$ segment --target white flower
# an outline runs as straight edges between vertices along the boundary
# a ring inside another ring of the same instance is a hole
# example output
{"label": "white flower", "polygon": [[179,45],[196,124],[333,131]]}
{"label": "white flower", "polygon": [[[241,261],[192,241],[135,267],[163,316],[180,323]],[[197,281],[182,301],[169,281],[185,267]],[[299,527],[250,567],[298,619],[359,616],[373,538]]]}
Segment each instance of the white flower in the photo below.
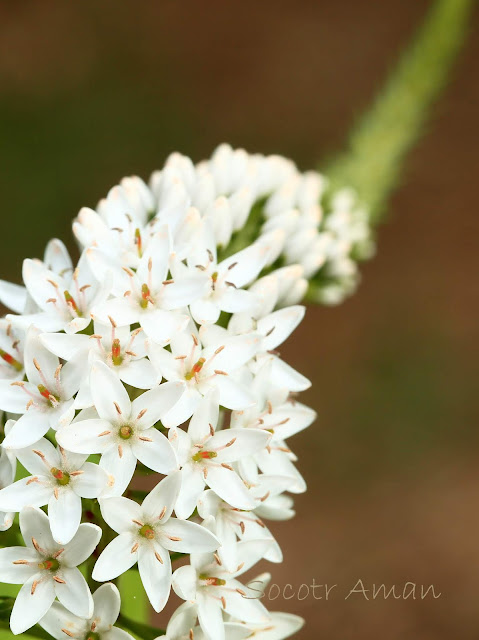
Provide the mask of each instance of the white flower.
{"label": "white flower", "polygon": [[140,260],[135,272],[126,268],[124,285],[120,297],[113,298],[93,309],[94,318],[106,324],[110,316],[118,326],[132,325],[138,322],[148,336],[159,344],[167,344],[176,333],[184,329],[189,319],[186,315],[172,311],[184,307],[202,295],[206,282],[206,277],[197,273],[177,280],[168,280],[170,253],[170,242],[167,228],[163,228],[152,237],[145,252]]}
{"label": "white flower", "polygon": [[218,550],[218,555],[223,565],[229,570],[234,570],[239,564],[237,553],[238,549],[238,540],[260,540],[267,539],[271,543],[264,556],[266,560],[278,563],[283,561],[283,556],[280,548],[273,536],[256,511],[290,487],[291,479],[285,476],[272,476],[260,475],[254,485],[250,489],[250,496],[255,500],[255,507],[252,511],[241,510],[222,499],[211,490],[205,491],[198,500],[198,513],[203,519],[214,518],[212,529],[222,544]]}
{"label": "white flower", "polygon": [[254,303],[254,294],[241,288],[255,279],[267,262],[270,247],[254,244],[247,248],[218,263],[217,258],[216,240],[210,225],[206,221],[203,226],[203,235],[198,238],[187,258],[189,268],[196,268],[208,278],[208,286],[201,298],[192,302],[190,306],[191,313],[196,322],[200,324],[216,324],[222,310],[231,313],[244,311],[253,307]]}
{"label": "white flower", "polygon": [[74,538],[67,545],[60,545],[53,540],[48,518],[39,508],[27,507],[20,512],[20,529],[27,547],[9,547],[0,549],[0,582],[23,585],[18,594],[11,614],[10,625],[12,632],[16,635],[24,632],[41,620],[50,608],[56,597],[69,611],[82,618],[91,618],[93,611],[93,600],[85,579],[76,567],[90,557],[101,537],[101,528],[92,524],[81,524]]}
{"label": "white flower", "polygon": [[179,429],[170,429],[169,437],[175,448],[181,469],[182,483],[175,510],[179,517],[187,518],[192,514],[202,493],[207,485],[223,499],[238,509],[252,509],[256,505],[253,498],[231,464],[263,449],[269,441],[270,435],[262,430],[230,429],[215,431],[219,412],[217,393],[213,391],[202,400],[190,422],[187,433]]}
{"label": "white flower", "polygon": [[79,388],[80,376],[75,363],[71,362],[62,365],[57,357],[47,350],[42,344],[39,338],[39,332],[34,326],[27,331],[24,354],[26,374],[29,382],[19,381],[11,382],[0,379],[0,409],[17,414],[23,414],[12,426],[3,443],[3,447],[19,449],[31,445],[45,435],[50,428],[55,430],[71,421],[74,415],[73,396]]}
{"label": "white flower", "polygon": [[132,477],[138,460],[155,471],[166,474],[178,467],[175,453],[167,438],[153,426],[179,401],[184,390],[182,385],[174,382],[160,385],[131,401],[123,384],[107,365],[99,361],[93,364],[91,374],[91,391],[98,417],[83,419],[82,412],[72,424],[58,432],[57,440],[65,449],[81,454],[102,453],[100,466],[115,479],[113,489],[114,495],[120,495],[124,492]]}
{"label": "white flower", "polygon": [[239,550],[238,555],[241,561],[236,571],[232,572],[227,571],[218,561],[217,556],[210,554],[191,554],[190,559],[191,564],[178,568],[173,575],[173,589],[178,596],[187,601],[196,603],[200,626],[209,640],[225,640],[225,629],[223,617],[223,611],[235,619],[254,624],[265,625],[270,621],[269,615],[254,590],[244,585],[236,579],[259,561],[268,547],[268,541],[249,541],[238,543]]}
{"label": "white flower", "polygon": [[41,335],[40,339],[47,349],[59,357],[67,361],[73,361],[78,368],[81,379],[80,388],[75,400],[75,409],[91,407],[93,403],[90,387],[90,371],[93,362],[100,360],[106,363],[110,368],[124,383],[139,389],[149,389],[155,386],[161,380],[150,361],[146,358],[145,341],[141,327],[131,332],[129,326],[117,327],[111,318],[108,326],[95,322],[93,335],[89,336],[82,334],[46,333]]}
{"label": "white flower", "polygon": [[[14,482],[16,471],[16,457],[13,451],[9,451],[2,447],[0,450],[0,490],[1,490],[9,486]],[[10,528],[13,523],[14,512],[12,511],[5,512],[0,510],[0,531],[4,531]],[[10,429],[13,421],[7,421],[4,428],[6,434]]]}
{"label": "white flower", "polygon": [[259,338],[253,334],[234,337],[225,334],[223,342],[215,347],[203,347],[200,341],[201,331],[199,337],[194,330],[190,333],[186,332],[174,336],[170,345],[171,350],[162,349],[153,344],[148,344],[148,352],[151,360],[167,381],[182,381],[185,387],[185,392],[179,402],[163,419],[163,424],[167,427],[178,426],[190,418],[197,408],[203,396],[213,389],[217,389],[219,393],[218,400],[221,405],[230,409],[242,409],[254,403],[254,398],[245,385],[236,376],[237,372],[247,363],[256,352],[259,344]]}
{"label": "white flower", "polygon": [[40,620],[40,624],[55,640],[66,640],[70,638],[77,640],[133,640],[132,636],[125,631],[113,626],[117,619],[120,611],[120,593],[114,584],[109,583],[100,586],[93,595],[93,613],[89,619],[84,619],[74,615],[58,602],[54,602],[47,614]]}
{"label": "white flower", "polygon": [[215,550],[219,543],[215,536],[199,524],[176,519],[171,517],[182,481],[178,472],[166,477],[150,492],[141,505],[131,500],[121,497],[108,498],[101,501],[102,515],[111,528],[119,534],[105,549],[96,564],[92,573],[94,580],[103,581],[115,578],[138,562],[140,576],[152,606],[158,612],[164,608],[170,593],[172,572],[169,551],[188,553],[194,552],[201,553]]}
{"label": "white flower", "polygon": [[64,330],[68,333],[74,333],[85,329],[91,321],[90,311],[92,307],[105,300],[111,287],[111,281],[107,278],[100,284],[95,280],[87,262],[86,255],[82,254],[77,266],[72,273],[58,274],[50,269],[42,262],[28,259],[24,261],[22,274],[28,293],[38,306],[39,311],[19,316],[7,316],[13,323],[25,328],[33,324],[45,331],[57,331]]}
{"label": "white flower", "polygon": [[82,498],[94,499],[98,497],[107,485],[108,477],[104,470],[97,465],[86,461],[88,456],[71,453],[61,448],[56,449],[47,439],[43,438],[31,447],[15,451],[18,461],[33,475],[21,479],[0,491],[0,510],[18,512],[26,506],[40,507],[48,504],[48,513],[53,537],[59,544],[66,544],[73,538],[80,524],[82,511]]}

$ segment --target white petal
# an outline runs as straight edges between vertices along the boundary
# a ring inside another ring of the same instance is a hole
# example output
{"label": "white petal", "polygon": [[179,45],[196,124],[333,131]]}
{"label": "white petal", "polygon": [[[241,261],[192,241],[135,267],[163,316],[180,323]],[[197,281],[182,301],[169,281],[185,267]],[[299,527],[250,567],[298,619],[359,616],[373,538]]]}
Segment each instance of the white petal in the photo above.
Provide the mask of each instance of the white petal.
{"label": "white petal", "polygon": [[214,600],[206,594],[200,593],[198,596],[198,615],[200,626],[204,631],[206,636],[215,640],[224,640],[225,636],[224,626],[221,605],[218,601]]}
{"label": "white petal", "polygon": [[248,334],[250,335],[238,336],[228,339],[225,343],[224,348],[214,357],[214,368],[222,370],[230,373],[249,361],[257,352],[260,345],[260,340],[257,334]]}
{"label": "white petal", "polygon": [[0,302],[5,306],[16,313],[21,314],[24,312],[27,299],[27,289],[23,286],[19,285],[2,280],[0,280]]}
{"label": "white petal", "polygon": [[236,619],[251,623],[262,624],[268,624],[271,619],[266,609],[257,597],[245,597],[235,590],[235,587],[244,591],[244,586],[238,582],[233,580],[227,583],[232,586],[232,591],[225,595],[226,605],[225,610]]}
{"label": "white petal", "polygon": [[[234,283],[237,287],[241,287],[247,284],[256,278],[267,262],[269,249],[259,244],[254,244],[231,256],[218,265],[221,272],[229,271],[227,279]],[[235,267],[231,267],[234,263]]]}
{"label": "white petal", "polygon": [[[39,560],[39,554],[33,549],[22,547],[5,547],[0,550],[0,582],[11,584],[22,584],[27,581],[30,577],[36,573]],[[13,564],[19,560],[25,560],[34,564],[32,566],[21,564]]]}
{"label": "white petal", "polygon": [[59,601],[70,611],[81,618],[90,618],[93,613],[93,602],[91,594],[85,579],[76,567],[62,567],[61,572],[61,577],[65,583],[54,582],[55,593]]}
{"label": "white petal", "polygon": [[88,523],[84,523],[79,526],[78,530],[73,538],[69,543],[65,545],[64,550],[61,555],[61,563],[71,567],[76,567],[90,557],[97,546],[100,540],[103,531],[96,525]]}
{"label": "white petal", "polygon": [[[49,475],[51,467],[60,467],[62,463],[59,451],[50,441],[45,438],[41,438],[30,447],[16,451],[15,454],[20,463],[33,475],[45,476]],[[33,452],[35,451],[42,453],[44,458]]]}
{"label": "white petal", "polygon": [[97,624],[96,630],[101,633],[109,630],[116,621],[120,612],[120,605],[121,601],[120,594],[116,586],[111,583],[101,585],[93,594],[94,608],[93,616]]}
{"label": "white petal", "polygon": [[110,631],[104,632],[102,635],[102,640],[134,640],[133,636],[121,629],[117,627],[113,627]]}
{"label": "white petal", "polygon": [[92,394],[97,411],[101,418],[109,421],[114,424],[118,422],[119,416],[115,403],[119,408],[124,419],[128,420],[130,416],[131,404],[127,391],[121,382],[115,374],[107,365],[97,360],[92,366],[91,374],[90,378]]}
{"label": "white petal", "polygon": [[270,314],[258,321],[257,329],[264,337],[262,343],[262,350],[267,351],[274,349],[285,341],[288,337],[301,322],[305,313],[305,307],[297,305],[285,308]]}
{"label": "white petal", "polygon": [[194,302],[190,305],[190,310],[193,317],[197,323],[202,325],[207,324],[207,325],[216,323],[220,315],[220,308],[216,302],[210,299],[201,299]]}
{"label": "white petal", "polygon": [[230,287],[222,293],[218,302],[223,310],[229,313],[237,313],[252,310],[256,303],[256,297],[252,292],[241,289],[232,288]]}
{"label": "white petal", "polygon": [[[268,443],[271,437],[267,431],[256,429],[225,429],[216,432],[214,436],[208,441],[206,446],[216,450],[226,447],[218,451],[215,461],[220,462],[231,462],[262,451]],[[231,445],[226,446],[231,442]]]}
{"label": "white petal", "polygon": [[162,518],[164,524],[170,517],[176,502],[181,486],[181,472],[177,471],[168,476],[158,483],[146,497],[143,502],[141,510],[146,520],[157,520],[160,514],[166,509]]}
{"label": "white petal", "polygon": [[139,389],[149,389],[151,388],[161,381],[161,375],[159,375],[151,362],[146,358],[142,358],[137,360],[131,360],[127,365],[122,365],[118,371],[121,380],[127,384]]}
{"label": "white petal", "polygon": [[56,435],[58,443],[66,449],[73,452],[82,454],[101,453],[105,452],[112,444],[112,439],[109,435],[99,436],[106,431],[112,432],[114,427],[108,421],[100,419],[89,419],[74,422],[58,431]]}
{"label": "white petal", "polygon": [[7,449],[20,449],[31,445],[36,442],[46,434],[50,427],[49,416],[45,413],[31,409],[14,423],[10,431],[3,441],[3,446]]}
{"label": "white petal", "polygon": [[251,496],[243,482],[236,473],[237,472],[221,467],[209,467],[206,482],[224,501],[236,508],[241,509],[249,510],[254,508],[255,504],[253,497]]}
{"label": "white petal", "polygon": [[134,324],[139,321],[141,308],[140,306],[127,298],[121,297],[123,298],[114,298],[94,308],[92,312],[95,321],[99,321],[107,325],[109,321],[109,317],[112,317],[115,322],[118,326],[124,326]]}
{"label": "white petal", "polygon": [[194,414],[191,419],[188,428],[188,434],[194,444],[202,443],[206,437],[210,436],[211,430],[210,424],[215,430],[218,422],[219,410],[219,393],[215,388],[202,398],[196,409]]}
{"label": "white petal", "polygon": [[255,399],[252,393],[245,387],[241,384],[236,382],[231,376],[217,375],[215,379],[216,385],[219,391],[219,400],[221,405],[229,409],[236,410],[243,409],[254,404]]}
{"label": "white petal", "polygon": [[158,422],[179,401],[185,390],[185,385],[181,382],[166,382],[142,394],[132,402],[131,417],[135,417],[141,413],[139,412],[146,411],[137,423],[139,427],[145,429],[152,426]]}
{"label": "white petal", "polygon": [[[6,411],[11,413],[22,414],[25,412],[27,404],[30,398],[30,397],[21,386],[15,385],[14,386],[10,380],[0,380],[0,410]],[[25,383],[25,389],[34,392],[36,390],[34,386]]]}
{"label": "white petal", "polygon": [[131,552],[134,542],[134,538],[132,534],[128,533],[122,533],[110,543],[106,547],[98,559],[94,567],[92,574],[93,579],[100,582],[103,582],[114,579],[129,569],[136,563],[138,556],[138,551]]}
{"label": "white petal", "polygon": [[32,482],[32,477],[27,477],[16,482],[0,491],[0,510],[7,512],[17,512],[27,506],[41,507],[47,504],[53,492],[53,488],[40,480],[37,482]]}
{"label": "white petal", "polygon": [[187,388],[181,397],[179,401],[175,404],[173,408],[164,415],[162,421],[163,425],[168,428],[177,426],[183,423],[191,417],[200,402],[201,396],[199,392],[194,389]]}
{"label": "white petal", "polygon": [[133,520],[141,521],[142,515],[142,508],[135,501],[122,497],[111,497],[100,500],[100,504],[102,516],[110,527],[119,534],[131,531]]}
{"label": "white petal", "polygon": [[[170,557],[168,552],[155,542],[153,544],[140,546],[138,557],[138,565],[141,579],[146,592],[152,606],[156,612],[160,612],[166,604],[170,593],[172,574]],[[155,555],[155,551],[159,554],[164,562],[159,562]]]}
{"label": "white petal", "polygon": [[170,312],[160,309],[155,309],[141,314],[140,319],[140,323],[145,332],[148,337],[158,344],[163,346],[169,343],[175,334],[184,330],[189,320],[188,316]]}
{"label": "white petal", "polygon": [[185,600],[195,600],[197,584],[197,574],[192,565],[185,565],[176,570],[173,575],[172,585],[175,592],[179,597]]}
{"label": "white petal", "polygon": [[[213,534],[204,527],[198,524],[188,521],[175,518],[170,518],[165,524],[161,526],[161,543],[170,551],[185,553],[202,553],[215,551],[219,546],[219,541]],[[181,540],[171,540],[170,537],[177,538]]]}
{"label": "white petal", "polygon": [[[48,579],[40,580],[44,576],[40,573],[33,576],[24,584],[16,598],[10,620],[10,627],[14,635],[21,634],[33,626],[46,614],[55,598],[55,594],[52,579]],[[32,595],[33,582],[38,582]]]}
{"label": "white petal", "polygon": [[175,510],[176,514],[179,518],[186,519],[190,517],[196,507],[199,498],[204,489],[205,485],[201,469],[194,468],[192,464],[188,464],[181,470],[182,478],[182,483],[179,496],[176,503]]}
{"label": "white petal", "polygon": [[67,629],[72,635],[72,637],[83,637],[89,629],[87,621],[76,616],[70,612],[62,605],[58,602],[54,602],[50,609],[40,622],[40,625],[51,635],[58,640],[64,640],[66,635],[62,629]]}
{"label": "white petal", "polygon": [[130,446],[123,446],[121,458],[117,446],[114,445],[101,455],[100,467],[105,470],[109,476],[114,477],[114,483],[108,495],[118,496],[124,493],[132,478],[136,467],[137,459]]}
{"label": "white petal", "polygon": [[168,474],[178,468],[178,464],[175,452],[172,446],[166,437],[161,432],[154,428],[152,428],[141,432],[140,438],[148,438],[148,440],[138,440],[132,443],[132,453],[144,465],[153,470],[163,474]]}
{"label": "white petal", "polygon": [[82,467],[83,474],[75,477],[72,482],[73,489],[78,495],[84,498],[93,499],[98,497],[107,485],[109,479],[108,475],[99,465],[88,462],[86,462]]}
{"label": "white petal", "polygon": [[50,528],[49,520],[46,514],[38,508],[32,507],[25,507],[20,513],[19,522],[22,535],[27,547],[34,548],[32,540],[34,538],[40,547],[48,551],[58,550],[58,546],[53,539]]}
{"label": "white petal", "polygon": [[81,509],[81,498],[72,491],[71,487],[63,487],[57,491],[58,498],[53,495],[50,499],[48,507],[48,512],[53,538],[60,544],[66,544],[71,541],[78,529],[81,519],[82,510]]}

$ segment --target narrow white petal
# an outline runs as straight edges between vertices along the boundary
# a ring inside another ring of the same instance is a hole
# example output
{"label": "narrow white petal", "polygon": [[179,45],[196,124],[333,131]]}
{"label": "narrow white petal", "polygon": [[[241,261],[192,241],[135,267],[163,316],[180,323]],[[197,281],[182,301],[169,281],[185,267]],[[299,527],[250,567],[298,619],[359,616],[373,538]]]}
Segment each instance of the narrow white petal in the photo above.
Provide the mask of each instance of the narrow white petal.
{"label": "narrow white petal", "polygon": [[66,544],[71,541],[77,531],[80,524],[82,511],[81,508],[81,499],[69,486],[59,488],[56,495],[59,497],[53,495],[50,499],[48,505],[48,512],[52,534],[55,540],[60,544]]}
{"label": "narrow white petal", "polygon": [[182,484],[175,508],[175,513],[179,518],[186,519],[190,517],[196,507],[198,500],[204,490],[205,485],[201,469],[194,468],[192,464],[188,464],[181,470],[182,478]]}
{"label": "narrow white petal", "polygon": [[103,453],[112,445],[112,439],[110,436],[113,432],[114,427],[108,421],[100,419],[89,419],[85,420],[78,420],[59,430],[56,435],[58,443],[66,449],[73,452],[82,454]]}
{"label": "narrow white petal", "polygon": [[94,567],[92,574],[93,579],[99,582],[103,582],[114,579],[132,567],[137,562],[138,556],[138,551],[131,552],[135,540],[132,534],[128,533],[122,533],[110,543],[104,550],[98,559]]}
{"label": "narrow white petal", "polygon": [[40,478],[38,481],[32,481],[32,477],[27,477],[16,482],[0,491],[0,510],[7,512],[18,512],[24,507],[29,506],[40,507],[47,504],[53,492],[53,487],[49,484],[46,485]]}
{"label": "narrow white petal", "polygon": [[[11,584],[22,584],[28,580],[31,576],[37,572],[37,564],[39,561],[39,555],[35,550],[23,547],[5,547],[0,550],[0,582]],[[20,560],[25,560],[32,563],[32,566],[21,564],[13,564]]]}
{"label": "narrow white petal", "polygon": [[163,514],[162,521],[164,524],[170,517],[176,502],[181,486],[181,471],[175,471],[158,483],[146,497],[143,502],[141,509],[143,516],[146,520],[157,520],[160,514]]}
{"label": "narrow white petal", "polygon": [[[161,546],[154,541],[151,545],[144,545],[140,546],[138,560],[138,565],[141,579],[146,592],[152,606],[156,612],[160,612],[165,606],[170,594],[172,576],[171,563],[169,553]],[[163,562],[160,562],[155,555],[155,552],[159,554]]]}
{"label": "narrow white petal", "polygon": [[75,636],[80,638],[84,637],[89,629],[87,621],[76,616],[67,610],[63,605],[58,602],[54,602],[45,616],[41,619],[40,624],[45,630],[57,640],[65,640],[66,635],[63,630],[65,629]]}
{"label": "narrow white petal", "polygon": [[[219,541],[213,534],[204,527],[198,524],[188,521],[175,518],[170,518],[165,524],[161,526],[161,541],[165,548],[175,552],[188,553],[202,553],[215,551],[219,546]],[[179,540],[173,540],[170,538],[179,538]]]}
{"label": "narrow white petal", "polygon": [[[10,620],[10,626],[13,634],[17,635],[24,632],[33,626],[46,614],[55,598],[55,595],[52,578],[42,579],[44,576],[40,573],[32,576],[24,584],[16,598]],[[33,590],[34,582],[36,585]]]}
{"label": "narrow white petal", "polygon": [[210,488],[226,502],[236,508],[241,509],[249,510],[254,508],[255,504],[253,497],[249,492],[243,482],[236,473],[237,472],[221,467],[210,467],[207,476],[206,481]]}
{"label": "narrow white petal", "polygon": [[141,521],[142,515],[142,508],[135,501],[122,497],[111,497],[100,500],[100,504],[102,516],[110,527],[119,534],[131,531],[134,520]]}
{"label": "narrow white petal", "polygon": [[108,491],[108,495],[115,496],[122,495],[128,486],[134,473],[136,467],[137,459],[130,446],[122,446],[121,453],[121,457],[117,446],[113,445],[103,454],[100,461],[100,465],[114,481],[111,487]]}
{"label": "narrow white petal", "polygon": [[132,402],[131,416],[135,417],[144,411],[145,412],[137,423],[140,428],[147,428],[156,424],[178,402],[185,391],[185,385],[181,382],[172,381],[164,383],[142,394]]}
{"label": "narrow white petal", "polygon": [[79,526],[78,530],[73,538],[69,543],[65,545],[64,550],[61,555],[61,559],[62,563],[70,567],[76,567],[90,557],[97,546],[100,540],[103,531],[96,525],[88,523],[84,523]]}
{"label": "narrow white petal", "polygon": [[72,480],[72,485],[75,492],[78,495],[84,498],[93,499],[98,497],[108,484],[108,475],[99,465],[87,462],[82,467],[83,473]]}
{"label": "narrow white petal", "polygon": [[120,594],[116,586],[111,583],[100,585],[93,595],[94,607],[94,611],[93,616],[97,624],[97,632],[107,632],[116,621],[120,612],[120,605],[121,601]]}
{"label": "narrow white petal", "polygon": [[134,455],[139,461],[149,468],[163,474],[168,474],[178,468],[178,464],[175,452],[172,446],[166,437],[161,432],[154,428],[150,428],[142,432],[140,438],[145,438],[145,440],[138,440],[132,444],[132,451]]}
{"label": "narrow white petal", "polygon": [[32,538],[38,542],[39,547],[49,551],[58,549],[58,546],[55,542],[51,534],[50,525],[48,517],[41,509],[33,507],[25,507],[20,513],[19,522],[22,535],[27,547],[34,548]]}
{"label": "narrow white petal", "polygon": [[97,412],[102,419],[109,421],[114,424],[118,422],[120,417],[118,409],[126,422],[130,418],[131,403],[127,392],[122,383],[113,371],[104,362],[96,361],[92,366],[90,378],[91,388],[92,394]]}
{"label": "narrow white petal", "polygon": [[93,613],[93,600],[89,589],[84,577],[76,567],[62,567],[61,572],[61,578],[65,583],[54,582],[54,587],[55,593],[59,601],[71,612],[81,618],[90,618]]}
{"label": "narrow white petal", "polygon": [[214,600],[206,594],[200,593],[198,596],[198,616],[200,625],[206,636],[215,640],[225,640],[225,634],[221,603],[216,600]]}

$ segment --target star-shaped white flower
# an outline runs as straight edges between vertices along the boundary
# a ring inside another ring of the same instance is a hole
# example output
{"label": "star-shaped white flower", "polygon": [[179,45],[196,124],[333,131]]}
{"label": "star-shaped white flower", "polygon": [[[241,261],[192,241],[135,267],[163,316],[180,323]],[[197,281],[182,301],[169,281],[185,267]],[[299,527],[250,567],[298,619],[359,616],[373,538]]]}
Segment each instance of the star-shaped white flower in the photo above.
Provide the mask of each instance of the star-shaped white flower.
{"label": "star-shaped white flower", "polygon": [[56,449],[47,439],[43,438],[32,446],[15,452],[19,461],[32,475],[21,479],[0,491],[0,509],[4,511],[19,512],[26,506],[40,507],[48,504],[48,512],[53,538],[60,544],[66,544],[73,538],[80,524],[82,511],[82,498],[94,499],[100,495],[108,484],[108,474],[97,465],[86,461],[88,456],[72,453],[60,448]]}
{"label": "star-shaped white flower", "polygon": [[258,597],[256,592],[236,579],[259,561],[268,547],[268,541],[249,541],[239,543],[239,552],[240,564],[234,572],[227,571],[224,566],[218,563],[218,556],[211,554],[191,554],[190,559],[191,564],[178,568],[173,575],[173,589],[179,597],[190,602],[196,603],[197,607],[199,623],[206,636],[211,640],[225,640],[225,627],[223,617],[223,611],[234,619],[265,626],[270,620],[270,616]]}
{"label": "star-shaped white flower", "polygon": [[176,333],[184,329],[189,317],[175,310],[181,309],[202,295],[206,280],[202,274],[196,274],[175,280],[168,279],[170,256],[170,242],[168,229],[164,228],[152,237],[145,252],[139,262],[135,272],[126,268],[126,279],[121,296],[109,300],[93,309],[94,318],[106,324],[110,316],[119,327],[139,323],[149,337],[159,344],[166,345]]}
{"label": "star-shaped white flower", "polygon": [[111,278],[106,278],[100,284],[94,277],[87,261],[85,253],[83,253],[73,273],[69,272],[62,274],[57,273],[48,268],[45,264],[39,261],[28,259],[24,261],[22,274],[28,293],[38,306],[39,311],[18,316],[11,315],[6,317],[13,323],[26,329],[33,323],[44,331],[59,331],[63,330],[69,333],[75,333],[86,328],[91,322],[90,310],[95,306],[106,300],[111,288]]}
{"label": "star-shaped white flower", "polygon": [[100,586],[93,595],[93,615],[87,620],[74,615],[58,602],[54,602],[51,608],[39,624],[56,640],[66,640],[70,638],[74,640],[133,640],[132,636],[125,631],[114,626],[120,611],[120,594],[115,584],[109,583]]}
{"label": "star-shaped white flower", "polygon": [[175,453],[167,438],[153,426],[179,401],[184,390],[182,385],[174,382],[162,384],[142,394],[132,402],[123,384],[115,374],[105,363],[98,361],[93,364],[90,378],[92,395],[98,417],[88,417],[93,414],[88,410],[81,414],[69,426],[57,432],[57,440],[67,450],[82,454],[101,453],[100,466],[116,480],[111,492],[115,495],[122,495],[132,478],[138,460],[154,471],[166,474],[177,468],[177,461]]}
{"label": "star-shaped white flower", "polygon": [[[269,248],[260,244],[254,244],[219,263],[217,261],[216,241],[211,225],[204,221],[203,234],[198,238],[187,258],[187,263],[190,268],[195,268],[208,277],[208,285],[203,296],[189,305],[193,318],[200,324],[216,324],[222,310],[231,313],[244,311],[253,307],[254,303],[254,294],[242,288],[254,280],[266,264],[269,254]],[[177,270],[181,275],[181,268]]]}
{"label": "star-shaped white flower", "polygon": [[218,394],[214,391],[203,398],[189,424],[187,433],[180,429],[170,429],[169,437],[176,451],[181,469],[182,481],[181,489],[175,509],[178,516],[182,518],[189,518],[197,505],[198,499],[207,485],[224,500],[236,508],[249,510],[255,507],[254,499],[234,469],[230,464],[264,449],[270,437],[267,432],[259,430],[233,429],[215,430],[218,420],[219,411]]}
{"label": "star-shaped white flower", "polygon": [[150,492],[141,505],[124,497],[107,498],[101,501],[102,515],[111,528],[119,534],[105,549],[95,565],[92,576],[97,582],[113,579],[129,569],[137,562],[142,582],[153,608],[158,612],[164,608],[170,593],[172,572],[169,551],[185,553],[214,551],[218,546],[218,540],[210,531],[198,524],[170,517],[179,492],[181,481],[180,473],[176,472],[166,477]]}
{"label": "star-shaped white flower", "polygon": [[118,327],[111,317],[109,326],[94,322],[94,335],[55,333],[45,333],[40,336],[41,342],[54,354],[67,361],[74,361],[80,372],[81,379],[80,388],[75,400],[75,409],[81,409],[93,406],[93,400],[90,388],[90,372],[92,363],[99,360],[105,362],[110,368],[124,383],[139,389],[150,389],[162,380],[150,361],[146,357],[145,342],[143,330],[139,327],[130,333],[130,326]]}
{"label": "star-shaped white flower", "polygon": [[181,381],[185,387],[185,392],[180,401],[164,418],[163,423],[166,427],[178,426],[190,418],[197,408],[202,398],[212,390],[218,390],[218,400],[221,405],[230,409],[242,409],[254,403],[254,397],[242,381],[240,374],[243,367],[256,353],[260,339],[254,334],[235,336],[224,335],[224,341],[212,347],[204,347],[201,342],[201,330],[199,336],[190,323],[191,332],[185,331],[174,336],[170,345],[170,350],[163,349],[152,343],[147,344],[149,356],[155,366],[165,379],[171,381]]}
{"label": "star-shaped white flower", "polygon": [[3,443],[3,447],[18,449],[31,445],[45,435],[50,428],[55,430],[70,422],[74,416],[73,395],[77,392],[80,382],[80,372],[74,362],[60,363],[59,359],[45,348],[39,339],[40,331],[32,326],[27,332],[24,355],[26,374],[29,382],[19,381],[11,382],[0,379],[0,409],[17,414],[23,414],[12,426]]}
{"label": "star-shaped white flower", "polygon": [[220,541],[221,545],[218,550],[218,555],[223,565],[229,570],[233,570],[239,565],[238,554],[238,541],[245,540],[262,540],[267,538],[271,543],[263,558],[269,561],[279,563],[283,561],[283,555],[280,547],[258,513],[264,505],[288,489],[292,479],[285,476],[273,476],[259,475],[255,484],[250,489],[250,496],[255,500],[255,508],[249,511],[239,509],[224,501],[212,490],[205,491],[198,500],[198,513],[203,519],[214,518],[213,531]]}
{"label": "star-shaped white flower", "polygon": [[101,528],[92,524],[81,524],[74,538],[67,545],[60,545],[54,541],[50,529],[49,519],[39,508],[27,507],[20,512],[20,528],[26,547],[9,547],[0,549],[0,582],[23,585],[18,594],[11,614],[10,625],[12,632],[16,635],[24,632],[40,621],[50,608],[56,597],[69,611],[82,618],[90,618],[93,613],[93,601],[88,585],[77,567],[91,556],[101,537]]}

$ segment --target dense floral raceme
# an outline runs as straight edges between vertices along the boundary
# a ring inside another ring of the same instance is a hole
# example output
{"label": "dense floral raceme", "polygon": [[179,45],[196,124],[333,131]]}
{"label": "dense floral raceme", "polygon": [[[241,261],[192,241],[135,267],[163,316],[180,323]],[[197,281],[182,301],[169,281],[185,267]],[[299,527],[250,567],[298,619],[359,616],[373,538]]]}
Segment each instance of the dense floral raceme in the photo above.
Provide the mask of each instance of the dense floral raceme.
{"label": "dense floral raceme", "polygon": [[[128,570],[137,570],[154,611],[163,611],[172,590],[184,601],[166,626],[167,640],[191,639],[228,640],[252,637],[258,640],[280,640],[294,634],[303,624],[298,616],[268,611],[261,595],[270,577],[242,578],[260,559],[281,563],[283,554],[267,522],[292,518],[293,496],[306,488],[287,440],[313,423],[316,413],[298,401],[297,394],[311,386],[308,380],[281,359],[278,349],[300,323],[305,309],[299,305],[312,278],[325,304],[339,302],[356,284],[358,259],[372,253],[367,214],[347,190],[325,198],[326,180],[316,172],[300,173],[292,162],[278,156],[251,155],[223,144],[208,160],[195,165],[187,158],[174,153],[147,185],[138,177],[124,178],[94,209],[82,208],[72,226],[81,254],[76,265],[59,239],[49,242],[43,260],[25,259],[22,286],[0,281],[0,301],[13,312],[0,321],[0,411],[4,413],[0,469],[0,530],[5,531],[0,554],[0,582],[21,585],[10,615],[11,631],[19,635],[38,623],[55,639],[123,640],[131,637],[120,617],[120,594],[113,581]],[[152,490],[145,492],[135,479],[148,473]],[[173,563],[181,557],[188,561],[175,570]]]}

